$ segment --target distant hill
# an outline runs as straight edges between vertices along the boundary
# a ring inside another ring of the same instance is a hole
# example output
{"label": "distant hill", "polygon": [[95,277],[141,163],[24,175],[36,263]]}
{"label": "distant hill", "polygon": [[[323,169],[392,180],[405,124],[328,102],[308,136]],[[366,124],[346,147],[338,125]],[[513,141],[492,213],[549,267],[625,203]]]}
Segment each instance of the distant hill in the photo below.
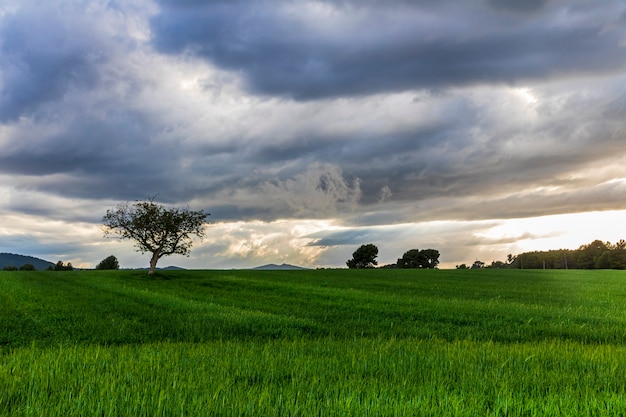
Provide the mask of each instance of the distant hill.
{"label": "distant hill", "polygon": [[46,270],[48,267],[56,265],[54,263],[30,256],[21,255],[9,253],[0,253],[0,270],[6,266],[13,266],[19,268],[26,264],[30,264],[34,266],[37,270]]}
{"label": "distant hill", "polygon": [[275,264],[269,264],[252,268],[254,270],[305,270],[309,268],[307,268],[291,265],[283,263],[284,264],[279,265]]}
{"label": "distant hill", "polygon": [[[167,266],[167,267],[160,268],[162,267],[157,267],[156,270],[184,270],[186,269],[181,267],[175,266]],[[141,268],[132,268],[130,269],[139,270],[147,270],[151,269],[147,267],[143,267]]]}

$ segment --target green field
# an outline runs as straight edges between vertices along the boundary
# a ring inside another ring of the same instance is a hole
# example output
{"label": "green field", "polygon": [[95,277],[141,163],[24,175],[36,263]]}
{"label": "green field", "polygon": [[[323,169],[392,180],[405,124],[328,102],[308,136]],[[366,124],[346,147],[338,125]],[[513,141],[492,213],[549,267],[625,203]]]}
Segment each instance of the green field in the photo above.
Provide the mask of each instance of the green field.
{"label": "green field", "polygon": [[510,270],[321,270],[315,271],[162,271],[156,280],[136,271],[0,272],[0,416],[486,416],[619,416],[626,411],[626,271]]}

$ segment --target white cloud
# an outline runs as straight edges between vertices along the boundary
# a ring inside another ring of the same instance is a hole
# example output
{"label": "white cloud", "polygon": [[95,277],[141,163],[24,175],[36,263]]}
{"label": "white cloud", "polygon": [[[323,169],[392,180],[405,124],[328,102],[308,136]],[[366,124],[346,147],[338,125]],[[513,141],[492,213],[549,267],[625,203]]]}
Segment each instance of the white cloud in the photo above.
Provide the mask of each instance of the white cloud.
{"label": "white cloud", "polygon": [[357,205],[361,195],[359,179],[355,178],[350,182],[344,176],[340,167],[330,164],[313,163],[305,172],[297,174],[292,178],[263,183],[260,187],[262,195],[271,196],[270,198],[289,207],[290,211],[297,217],[323,218],[338,214],[340,207],[345,211],[349,211]]}

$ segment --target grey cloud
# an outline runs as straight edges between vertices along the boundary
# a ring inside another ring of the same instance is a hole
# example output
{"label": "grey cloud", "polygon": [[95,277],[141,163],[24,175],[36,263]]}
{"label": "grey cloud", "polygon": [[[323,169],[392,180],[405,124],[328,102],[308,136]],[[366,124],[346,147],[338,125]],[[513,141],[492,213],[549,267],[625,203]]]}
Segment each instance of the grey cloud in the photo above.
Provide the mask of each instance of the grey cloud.
{"label": "grey cloud", "polygon": [[[383,135],[354,136],[350,133],[328,137],[313,130],[308,141],[297,137],[287,140],[284,153],[277,152],[281,148],[264,139],[242,153],[237,145],[214,154],[215,147],[179,148],[176,133],[168,143],[151,144],[151,138],[164,128],[140,113],[127,110],[127,115],[108,125],[90,119],[71,123],[62,133],[40,139],[36,147],[23,141],[1,157],[0,168],[4,173],[23,174],[25,186],[43,191],[84,198],[103,197],[130,201],[158,194],[167,202],[186,201],[196,198],[203,199],[214,221],[250,219],[272,220],[278,218],[340,216],[347,220],[357,216],[359,224],[379,224],[440,219],[482,219],[486,216],[509,217],[535,215],[546,209],[551,213],[569,211],[572,207],[597,208],[608,202],[613,208],[622,203],[615,199],[610,202],[600,194],[591,202],[577,200],[575,192],[567,199],[558,196],[551,199],[538,195],[527,195],[522,199],[498,197],[512,190],[523,190],[533,186],[564,186],[563,177],[587,164],[616,154],[623,146],[622,139],[609,135],[614,125],[606,122],[587,124],[584,135],[538,154],[517,148],[527,146],[523,135],[512,152],[504,152],[499,135],[482,142],[469,135],[482,113],[467,103],[453,106],[451,114],[464,114],[449,121]],[[539,124],[528,135],[546,135],[542,145],[558,144],[560,139],[551,139],[552,135],[573,136],[585,121],[576,107],[570,110],[580,118],[579,123],[569,126],[550,126],[547,135]],[[412,209],[385,211],[389,202],[381,201],[381,189],[391,190],[391,203],[412,205]],[[136,124],[151,127],[141,135],[129,134],[129,126]],[[597,106],[597,113],[617,107],[611,100],[607,105]],[[187,168],[180,164],[194,150],[193,161]]]}
{"label": "grey cloud", "polygon": [[331,246],[358,245],[372,241],[378,241],[382,238],[375,230],[365,229],[351,229],[335,232],[321,232],[307,236],[316,240],[309,243],[308,246]]}
{"label": "grey cloud", "polygon": [[8,146],[0,156],[0,172],[5,174],[20,175],[33,181],[30,187],[44,191],[79,197],[107,196],[123,199],[145,197],[173,184],[176,179],[172,172],[177,165],[178,154],[174,146],[151,143],[148,132],[137,136],[133,135],[127,120],[141,120],[140,115],[131,116],[129,111],[126,116],[115,122],[115,117],[109,117],[106,123],[88,118],[77,120],[67,120],[63,130],[55,132],[41,132],[35,137],[22,130],[16,131],[12,146]]}
{"label": "grey cloud", "polygon": [[626,119],[626,93],[625,93],[605,106],[604,112],[602,113],[604,117],[616,120],[618,121],[622,121]]}
{"label": "grey cloud", "polygon": [[[240,174],[236,182],[214,184],[216,190],[224,186],[245,191],[249,196],[257,196],[257,184],[265,184],[266,195],[274,195],[270,202],[251,197],[238,203],[246,207],[245,215],[265,219],[299,216],[306,207],[304,193],[315,201],[316,195],[314,188],[305,186],[306,166],[317,160],[340,168],[344,180],[359,179],[359,205],[332,205],[344,220],[366,225],[441,219],[470,219],[523,217],[543,212],[556,213],[590,208],[597,209],[608,203],[614,209],[622,203],[601,193],[593,196],[581,190],[595,185],[599,178],[590,178],[586,181],[568,179],[584,167],[604,160],[608,165],[614,157],[622,154],[623,136],[618,135],[621,122],[610,122],[595,115],[613,109],[619,109],[619,102],[604,99],[597,101],[580,101],[557,114],[544,116],[527,126],[504,129],[496,127],[498,120],[490,121],[489,108],[473,109],[471,105],[454,106],[450,114],[464,116],[452,118],[446,123],[435,122],[427,128],[420,127],[391,134],[354,136],[350,133],[329,138],[314,132],[307,141],[296,138],[284,145],[285,152],[272,159],[272,152],[278,145],[260,143],[254,151],[237,161]],[[567,192],[550,197],[526,192],[534,187],[559,187]],[[382,189],[391,190],[391,200],[381,201]],[[237,211],[220,209],[227,214],[244,215],[241,206]],[[278,177],[272,178],[273,171],[279,172]],[[393,204],[410,207],[405,210]],[[318,205],[310,204],[311,212]]]}
{"label": "grey cloud", "polygon": [[[295,15],[281,12],[282,8],[293,5],[287,2],[215,2],[181,8],[169,2],[163,2],[163,10],[152,22],[156,47],[163,52],[178,53],[185,51],[210,60],[221,67],[242,72],[250,90],[261,94],[290,96],[300,100],[482,83],[506,83],[551,77],[558,73],[588,73],[624,70],[626,62],[620,43],[626,31],[623,27],[604,32],[605,21],[589,12],[589,20],[572,18],[568,26],[557,21],[563,14],[574,13],[575,5],[565,4],[546,9],[543,14],[533,17],[505,18],[473,3],[456,3],[457,9],[444,2],[438,8],[430,4],[427,11],[418,3],[391,3],[386,6],[346,2],[330,4],[349,25],[330,34],[302,26]],[[493,1],[491,5],[516,10],[540,10],[545,1]],[[625,9],[619,2],[611,1],[599,6],[612,20]],[[441,26],[423,27],[418,23],[426,11],[440,19]],[[414,21],[406,19],[385,20],[386,13],[412,17]],[[355,7],[361,20],[353,19]]]}
{"label": "grey cloud", "polygon": [[69,89],[86,89],[94,87],[99,81],[98,67],[107,60],[105,51],[100,49],[95,37],[88,26],[73,16],[64,16],[60,9],[51,4],[38,4],[32,8],[26,6],[14,14],[8,12],[0,22],[0,53],[2,57],[0,64],[0,123],[14,120],[22,116],[29,116],[36,112],[41,106],[63,98]]}
{"label": "grey cloud", "polygon": [[[521,190],[515,193],[515,188],[511,187],[510,192],[501,195],[485,194],[466,195],[457,197],[449,196],[418,201],[413,204],[404,203],[395,207],[388,216],[404,222],[417,221],[455,220],[474,221],[492,219],[509,219],[582,212],[613,210],[624,209],[623,197],[626,187],[620,183],[606,183],[598,185],[590,184],[586,186],[564,187],[553,191],[537,190]],[[354,225],[372,224],[372,220],[384,221],[384,219],[354,218]]]}
{"label": "grey cloud", "polygon": [[548,0],[488,0],[489,5],[497,9],[515,12],[529,13],[536,12],[541,10],[548,4]]}
{"label": "grey cloud", "polygon": [[277,180],[260,184],[260,190],[263,195],[271,195],[275,202],[288,206],[288,211],[297,217],[314,218],[327,218],[338,213],[338,210],[347,211],[356,206],[361,196],[360,183],[358,178],[350,182],[345,178],[340,168],[330,164],[314,164],[308,167],[306,171],[286,180]]}
{"label": "grey cloud", "polygon": [[539,234],[526,232],[513,236],[494,238],[480,237],[473,235],[467,238],[461,242],[463,246],[470,247],[475,247],[481,245],[495,245],[514,244],[524,240],[532,240],[541,239],[559,236],[561,233],[555,232]]}
{"label": "grey cloud", "polygon": [[379,203],[383,203],[389,200],[393,195],[391,189],[388,185],[384,185],[380,190],[378,194],[378,201]]}

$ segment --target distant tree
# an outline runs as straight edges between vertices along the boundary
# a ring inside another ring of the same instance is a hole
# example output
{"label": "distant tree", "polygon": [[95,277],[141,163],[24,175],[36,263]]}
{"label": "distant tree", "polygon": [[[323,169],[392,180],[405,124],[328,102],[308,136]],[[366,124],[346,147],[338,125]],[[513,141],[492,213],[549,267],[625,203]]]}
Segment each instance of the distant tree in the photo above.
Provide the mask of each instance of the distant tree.
{"label": "distant tree", "polygon": [[112,210],[108,210],[103,218],[105,237],[113,233],[119,235],[119,239],[128,239],[133,240],[138,251],[142,253],[151,253],[149,274],[154,274],[158,260],[162,257],[174,254],[189,255],[192,245],[192,234],[202,238],[205,233],[204,228],[205,220],[210,215],[202,210],[194,211],[184,208],[173,208],[167,209],[150,199],[146,201],[138,201],[131,205],[123,204]]}
{"label": "distant tree", "polygon": [[425,261],[423,254],[417,249],[411,249],[404,253],[402,257],[397,260],[398,268],[404,268],[402,269],[411,268],[422,268]]}
{"label": "distant tree", "polygon": [[485,267],[485,263],[481,261],[477,260],[476,260],[471,267],[471,269],[480,269]]}
{"label": "distant tree", "polygon": [[118,270],[119,268],[119,263],[117,259],[114,255],[112,255],[102,260],[96,267],[97,270]]}
{"label": "distant tree", "polygon": [[427,268],[431,269],[436,267],[439,263],[439,251],[434,249],[419,250],[417,249],[412,249],[404,253],[403,257],[397,260],[398,268]]}
{"label": "distant tree", "polygon": [[353,254],[353,258],[347,261],[346,263],[349,268],[353,269],[374,268],[377,264],[378,248],[373,244],[367,244],[359,247]]}
{"label": "distant tree", "polygon": [[612,264],[611,261],[610,251],[604,251],[595,261],[594,268],[597,269],[611,269]]}
{"label": "distant tree", "polygon": [[439,263],[439,259],[440,255],[439,251],[434,249],[426,249],[421,251],[422,256],[425,263],[424,262],[424,267],[426,268],[433,269],[437,267]]}
{"label": "distant tree", "polygon": [[458,265],[457,264],[456,269],[468,269],[467,265],[464,262],[463,264]]}
{"label": "distant tree", "polygon": [[15,266],[11,265],[7,265],[2,268],[3,271],[16,271],[19,269]]}
{"label": "distant tree", "polygon": [[621,240],[614,244],[595,239],[593,242],[581,246],[576,250],[566,249],[528,252],[520,254],[514,257],[509,254],[509,268],[532,269],[626,269],[626,241]]}
{"label": "distant tree", "polygon": [[609,243],[609,248],[612,250],[626,250],[626,240],[622,239],[613,245],[610,245]]}
{"label": "distant tree", "polygon": [[68,264],[63,265],[63,262],[59,261],[56,266],[58,271],[73,271],[74,269],[74,267],[71,262],[66,263]]}
{"label": "distant tree", "polygon": [[54,266],[50,266],[47,270],[54,271],[72,271],[73,269],[73,265],[69,261],[66,266],[63,262],[59,260]]}
{"label": "distant tree", "polygon": [[578,263],[580,268],[585,269],[592,269],[600,267],[600,268],[607,267],[603,265],[598,265],[598,263],[601,259],[603,253],[609,250],[609,245],[599,240],[595,240],[589,244],[581,246],[578,251],[579,251]]}
{"label": "distant tree", "polygon": [[614,247],[605,251],[596,259],[595,264],[595,269],[626,269],[626,250]]}
{"label": "distant tree", "polygon": [[35,271],[36,269],[34,265],[30,264],[25,264],[20,267],[20,271]]}

